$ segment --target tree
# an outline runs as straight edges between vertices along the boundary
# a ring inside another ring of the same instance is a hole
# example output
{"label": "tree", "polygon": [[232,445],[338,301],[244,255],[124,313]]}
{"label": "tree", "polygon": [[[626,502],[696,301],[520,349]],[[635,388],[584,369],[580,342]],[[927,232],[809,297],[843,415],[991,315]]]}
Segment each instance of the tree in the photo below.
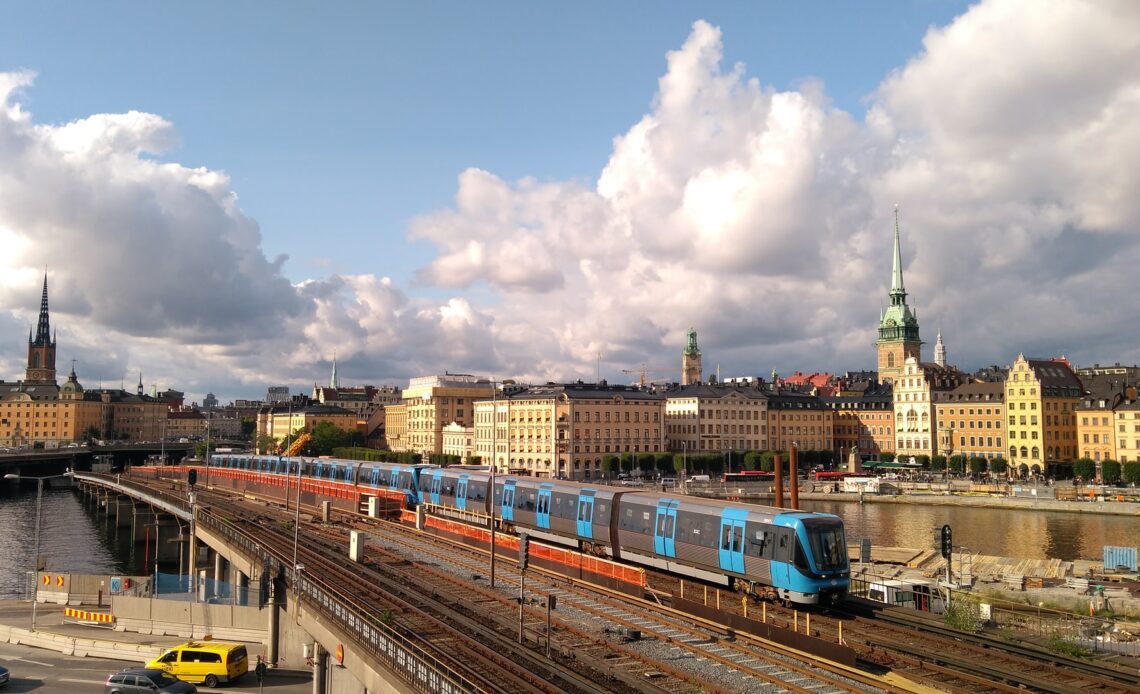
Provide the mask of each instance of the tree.
{"label": "tree", "polygon": [[667,452],[661,452],[654,455],[654,467],[662,476],[672,475],[679,471],[675,461],[676,457],[674,454]]}
{"label": "tree", "polygon": [[971,456],[969,462],[971,473],[976,475],[986,472],[988,466],[985,458],[978,456]]}
{"label": "tree", "polygon": [[90,444],[94,441],[100,438],[100,432],[96,426],[92,425],[85,430],[83,436],[85,443]]}
{"label": "tree", "polygon": [[1088,481],[1095,478],[1096,470],[1096,463],[1090,458],[1085,457],[1074,460],[1073,465],[1073,469],[1074,475],[1082,481]]}
{"label": "tree", "polygon": [[882,452],[879,456],[879,460],[885,462],[894,462],[896,459],[896,454],[893,452]]}
{"label": "tree", "polygon": [[951,472],[958,474],[964,471],[966,463],[966,459],[964,455],[956,454],[951,456],[948,460],[949,467]]}
{"label": "tree", "polygon": [[246,438],[251,438],[256,428],[256,417],[241,417],[241,435]]}
{"label": "tree", "polygon": [[633,471],[633,458],[631,453],[627,452],[621,453],[619,458],[622,471],[629,473]]}
{"label": "tree", "polygon": [[759,451],[748,451],[743,458],[743,464],[745,469],[750,470],[759,470],[761,465],[762,455]]}
{"label": "tree", "polygon": [[1140,461],[1131,461],[1123,463],[1122,468],[1122,480],[1126,483],[1134,485],[1140,484]]}
{"label": "tree", "polygon": [[931,457],[930,464],[930,471],[941,472],[945,470],[947,462],[947,457],[943,455],[939,454]]}
{"label": "tree", "polygon": [[620,460],[616,456],[612,455],[607,455],[603,457],[602,463],[605,475],[610,478],[616,478],[619,471]]}
{"label": "tree", "polygon": [[334,448],[363,444],[362,438],[357,431],[347,431],[328,421],[324,421],[314,425],[310,433],[312,438],[308,446],[309,454],[314,455],[331,455]]}
{"label": "tree", "polygon": [[758,469],[762,471],[769,472],[774,471],[774,459],[778,452],[774,451],[765,451],[759,454],[759,465]]}
{"label": "tree", "polygon": [[653,454],[648,452],[634,454],[637,466],[643,474],[647,475],[655,471],[655,458]]}
{"label": "tree", "polygon": [[1101,470],[1102,480],[1105,484],[1114,485],[1120,481],[1121,477],[1121,464],[1113,459],[1105,459],[1102,463]]}
{"label": "tree", "polygon": [[1008,462],[1001,456],[999,456],[989,461],[989,467],[991,472],[998,475],[1005,475],[1008,471]]}
{"label": "tree", "polygon": [[277,452],[277,444],[275,439],[270,435],[266,433],[261,433],[257,435],[255,445],[257,451],[264,454],[271,454]]}
{"label": "tree", "polygon": [[920,454],[917,456],[915,456],[915,461],[922,466],[923,469],[929,469],[930,465],[930,456],[926,454]]}

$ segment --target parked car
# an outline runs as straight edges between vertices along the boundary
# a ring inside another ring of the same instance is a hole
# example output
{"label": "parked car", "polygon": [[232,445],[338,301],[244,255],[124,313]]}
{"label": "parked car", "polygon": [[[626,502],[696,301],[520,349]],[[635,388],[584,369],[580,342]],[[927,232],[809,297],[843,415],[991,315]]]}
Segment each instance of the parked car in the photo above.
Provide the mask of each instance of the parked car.
{"label": "parked car", "polygon": [[183,681],[159,669],[153,668],[128,668],[109,676],[104,686],[104,694],[149,694],[156,692],[171,694],[196,694],[197,688],[192,684]]}
{"label": "parked car", "polygon": [[8,670],[4,667],[0,665],[0,688],[8,683],[10,675]]}

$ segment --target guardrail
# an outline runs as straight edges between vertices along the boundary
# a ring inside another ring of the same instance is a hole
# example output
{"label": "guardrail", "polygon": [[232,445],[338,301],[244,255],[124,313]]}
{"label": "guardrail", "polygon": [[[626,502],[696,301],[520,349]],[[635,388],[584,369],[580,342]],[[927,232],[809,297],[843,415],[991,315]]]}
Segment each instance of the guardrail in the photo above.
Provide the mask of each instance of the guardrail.
{"label": "guardrail", "polygon": [[[321,613],[323,617],[340,627],[360,648],[383,665],[386,670],[399,676],[408,684],[420,690],[452,694],[459,694],[476,690],[474,684],[411,641],[383,623],[375,623],[357,614],[349,602],[337,594],[336,589],[321,580],[288,567],[285,573],[297,597]],[[199,511],[198,522],[223,538],[244,553],[260,567],[267,557],[286,565],[285,559],[276,556],[251,537],[210,512]]]}

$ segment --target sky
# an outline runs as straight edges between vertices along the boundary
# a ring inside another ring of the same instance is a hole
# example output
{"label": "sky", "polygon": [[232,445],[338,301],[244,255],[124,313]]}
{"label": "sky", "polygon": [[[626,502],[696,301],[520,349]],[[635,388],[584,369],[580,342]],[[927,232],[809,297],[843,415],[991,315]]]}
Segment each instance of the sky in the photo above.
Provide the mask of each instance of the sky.
{"label": "sky", "polygon": [[533,382],[587,380],[678,379],[687,330],[696,329],[706,377],[874,369],[876,328],[889,289],[896,204],[909,302],[918,313],[928,361],[940,332],[952,363],[968,370],[1030,357],[1067,356],[1076,365],[1140,362],[1140,302],[1134,300],[1140,244],[1140,4],[1126,0],[899,0],[894,2],[712,3],[43,2],[5,4],[0,25],[0,379],[22,378],[46,268],[61,379],[73,365],[84,387],[177,388],[191,401],[263,397],[270,384],[302,392],[329,381],[334,353],[342,385],[404,385],[411,377],[449,372]]}

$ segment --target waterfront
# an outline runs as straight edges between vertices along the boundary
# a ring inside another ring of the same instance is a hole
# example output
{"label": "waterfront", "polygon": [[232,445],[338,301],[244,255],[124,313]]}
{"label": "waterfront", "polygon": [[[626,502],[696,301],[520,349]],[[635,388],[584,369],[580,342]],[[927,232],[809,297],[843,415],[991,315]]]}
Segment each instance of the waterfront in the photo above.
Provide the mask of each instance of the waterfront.
{"label": "waterfront", "polygon": [[1101,560],[1103,545],[1136,546],[1140,536],[1140,519],[1133,516],[1098,515],[1061,512],[936,505],[806,500],[800,504],[804,510],[834,513],[844,519],[848,542],[854,544],[862,538],[870,538],[875,545],[915,548],[935,548],[935,534],[945,523],[952,526],[955,546],[972,553],[1030,559]]}
{"label": "waterfront", "polygon": [[[118,532],[114,528],[98,523],[94,515],[85,511],[80,497],[68,489],[45,489],[42,500],[40,553],[48,570],[65,572],[105,574],[129,573],[134,574],[142,571],[142,558],[134,553],[127,527]],[[27,588],[27,573],[32,570],[35,538],[36,494],[26,492],[16,495],[0,495],[0,599],[22,598]]]}

